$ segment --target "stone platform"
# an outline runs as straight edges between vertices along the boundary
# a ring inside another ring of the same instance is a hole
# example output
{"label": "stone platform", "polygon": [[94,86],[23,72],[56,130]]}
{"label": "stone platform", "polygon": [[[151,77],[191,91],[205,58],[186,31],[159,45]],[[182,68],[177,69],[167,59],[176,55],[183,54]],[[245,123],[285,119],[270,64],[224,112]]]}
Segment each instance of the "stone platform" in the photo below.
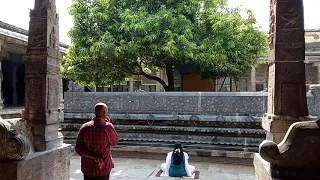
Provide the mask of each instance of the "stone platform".
{"label": "stone platform", "polygon": [[[160,164],[165,161],[165,155],[162,160],[130,158],[124,158],[114,157],[115,164],[115,168],[111,171],[111,180],[141,180],[145,179],[152,180],[175,179],[180,179],[182,178],[155,177],[156,173],[160,170]],[[228,164],[209,162],[204,161],[202,162],[194,162],[190,157],[190,164],[195,165],[196,170],[200,171],[200,180],[254,180],[254,170],[253,166],[245,166]],[[83,180],[83,176],[80,167],[80,156],[73,156],[71,163],[70,180]]]}
{"label": "stone platform", "polygon": [[52,179],[67,180],[69,179],[70,159],[73,153],[73,149],[72,146],[64,144],[63,146],[58,148],[47,151],[34,153],[30,155],[25,159],[20,161],[14,161],[0,160],[0,180],[42,180],[46,179],[50,180]]}

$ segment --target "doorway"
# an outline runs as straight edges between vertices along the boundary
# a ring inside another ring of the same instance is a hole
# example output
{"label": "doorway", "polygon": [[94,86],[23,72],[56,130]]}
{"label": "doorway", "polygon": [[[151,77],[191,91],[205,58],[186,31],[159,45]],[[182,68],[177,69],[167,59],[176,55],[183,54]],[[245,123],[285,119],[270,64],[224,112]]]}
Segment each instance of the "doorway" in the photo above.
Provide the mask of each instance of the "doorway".
{"label": "doorway", "polygon": [[24,106],[25,102],[25,66],[23,62],[13,62],[9,60],[3,60],[2,63],[2,74],[3,72],[2,89],[4,102],[4,106],[7,107],[13,107]]}

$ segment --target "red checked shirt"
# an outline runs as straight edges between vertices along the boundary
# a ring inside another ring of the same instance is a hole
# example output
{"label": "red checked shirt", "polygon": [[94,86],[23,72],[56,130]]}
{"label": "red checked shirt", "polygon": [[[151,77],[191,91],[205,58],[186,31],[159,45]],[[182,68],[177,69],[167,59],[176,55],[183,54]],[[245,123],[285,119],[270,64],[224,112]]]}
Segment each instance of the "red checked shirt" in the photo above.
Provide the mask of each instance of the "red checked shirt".
{"label": "red checked shirt", "polygon": [[[111,169],[114,168],[114,165],[111,153],[110,146],[115,146],[118,142],[118,136],[115,130],[113,125],[111,123],[107,122],[103,119],[95,119],[95,118],[90,121],[82,125],[79,131],[78,135],[75,149],[77,153],[81,156],[81,170],[85,176],[91,177],[95,177],[104,176],[110,173]],[[84,153],[97,155],[103,159],[104,163],[100,170],[98,163],[93,159],[87,158],[82,156],[84,154]]]}

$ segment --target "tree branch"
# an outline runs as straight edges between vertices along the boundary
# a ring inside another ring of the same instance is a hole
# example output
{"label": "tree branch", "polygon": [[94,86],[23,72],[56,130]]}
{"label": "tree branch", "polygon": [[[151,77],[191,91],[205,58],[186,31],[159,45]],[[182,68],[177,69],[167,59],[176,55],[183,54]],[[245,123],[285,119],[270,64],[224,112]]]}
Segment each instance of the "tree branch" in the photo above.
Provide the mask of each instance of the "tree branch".
{"label": "tree branch", "polygon": [[142,67],[140,65],[139,69],[140,67],[141,75],[142,75],[147,78],[153,80],[154,80],[160,83],[165,89],[166,91],[169,87],[168,86],[163,79],[159,78],[160,77],[150,75],[143,71]]}

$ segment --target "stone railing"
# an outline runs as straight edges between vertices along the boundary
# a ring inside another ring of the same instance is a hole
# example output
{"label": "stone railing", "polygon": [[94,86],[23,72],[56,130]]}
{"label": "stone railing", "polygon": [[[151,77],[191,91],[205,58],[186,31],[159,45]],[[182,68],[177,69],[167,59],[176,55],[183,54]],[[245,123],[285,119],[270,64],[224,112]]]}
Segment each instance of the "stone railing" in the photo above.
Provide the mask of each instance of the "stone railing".
{"label": "stone railing", "polygon": [[[84,113],[92,113],[94,105],[98,102],[104,102],[108,105],[110,113],[115,115],[126,114],[160,114],[201,115],[205,116],[206,115],[212,116],[213,115],[257,115],[262,116],[267,110],[267,92],[242,92],[226,93],[222,92],[216,93],[212,92],[176,92],[154,93],[148,93],[144,92],[136,93],[97,92],[64,92],[65,106],[65,112],[67,116],[71,113],[80,115]],[[320,112],[319,108],[320,102],[317,100],[320,95],[320,91],[316,89],[312,89],[307,94],[310,115],[318,115]]]}
{"label": "stone railing", "polygon": [[257,114],[261,115],[266,112],[267,98],[267,93],[263,92],[249,92],[223,93],[181,92],[149,93],[144,92],[136,93],[97,92],[65,92],[64,96],[65,102],[65,112],[80,113],[91,113],[96,102],[104,102],[108,105],[110,113],[115,114],[131,113],[138,114],[170,114],[175,113],[183,115],[191,114],[204,115],[235,115],[235,113],[242,114]]}

